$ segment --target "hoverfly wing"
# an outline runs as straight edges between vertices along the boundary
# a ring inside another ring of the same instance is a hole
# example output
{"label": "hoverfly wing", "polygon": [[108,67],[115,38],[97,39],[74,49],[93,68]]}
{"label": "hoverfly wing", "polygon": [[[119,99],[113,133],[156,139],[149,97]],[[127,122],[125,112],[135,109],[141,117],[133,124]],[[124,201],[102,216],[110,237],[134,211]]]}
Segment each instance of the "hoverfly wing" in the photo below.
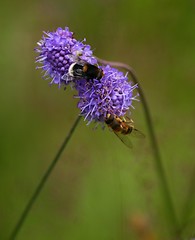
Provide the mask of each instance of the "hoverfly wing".
{"label": "hoverfly wing", "polygon": [[127,116],[125,116],[125,120],[127,120],[125,122],[131,127],[133,128],[130,134],[132,134],[130,135],[138,138],[145,138],[145,136],[142,132],[135,128],[134,127],[134,123],[133,125],[134,121]]}
{"label": "hoverfly wing", "polygon": [[142,132],[135,128],[134,127],[131,133],[130,132],[131,136],[133,136],[137,138],[145,138],[145,136]]}
{"label": "hoverfly wing", "polygon": [[119,139],[129,148],[133,148],[133,146],[131,140],[130,140],[128,135],[124,135],[118,132],[114,132]]}

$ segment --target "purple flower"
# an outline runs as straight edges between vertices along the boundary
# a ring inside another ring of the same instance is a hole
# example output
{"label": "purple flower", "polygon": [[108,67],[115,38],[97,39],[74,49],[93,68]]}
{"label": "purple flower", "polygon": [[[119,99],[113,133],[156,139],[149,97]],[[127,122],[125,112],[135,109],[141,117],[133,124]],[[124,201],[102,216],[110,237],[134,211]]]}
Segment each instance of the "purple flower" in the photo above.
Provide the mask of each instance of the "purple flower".
{"label": "purple flower", "polygon": [[41,68],[45,72],[43,77],[47,79],[48,77],[52,79],[51,83],[57,84],[60,86],[62,83],[67,84],[73,79],[68,75],[68,70],[71,64],[81,60],[87,62],[91,64],[97,64],[97,60],[92,56],[93,52],[91,50],[90,46],[83,43],[85,39],[81,42],[76,40],[73,35],[73,32],[70,32],[68,27],[64,28],[66,29],[59,28],[54,32],[44,32],[45,35],[42,38],[38,43],[38,47],[34,50],[40,54],[36,58],[36,62],[42,65],[36,68]]}
{"label": "purple flower", "polygon": [[125,75],[121,72],[114,68],[111,68],[108,64],[108,66],[101,67],[103,71],[104,75],[100,80],[95,79],[89,80],[83,79],[75,82],[75,86],[78,92],[77,98],[79,98],[78,107],[81,111],[81,115],[90,122],[94,120],[94,121],[98,121],[102,122],[106,120],[105,119],[108,113],[113,114],[119,116],[124,116],[129,109],[132,105],[132,100],[137,100],[135,95],[133,97],[133,90],[137,88],[137,85],[132,85],[132,83],[128,81],[127,75]]}
{"label": "purple flower", "polygon": [[[59,28],[54,32],[44,32],[42,39],[38,42],[38,46],[35,50],[39,54],[36,58],[36,62],[40,64],[39,68],[43,69],[44,75],[43,77],[47,79],[51,78],[51,84],[59,84],[57,85],[73,83],[75,88],[78,92],[77,98],[79,98],[78,107],[81,111],[81,115],[90,123],[92,121],[104,122],[108,114],[112,114],[120,117],[126,114],[132,106],[132,100],[136,100],[137,95],[133,96],[133,91],[137,86],[128,81],[127,74],[125,75],[117,69],[106,66],[98,67],[102,69],[103,75],[96,77],[99,79],[88,79],[92,76],[96,76],[92,73],[92,69],[97,70],[97,59],[93,57],[93,53],[89,45],[84,44],[85,38],[82,42],[75,39],[72,32],[70,32],[68,26],[65,29]],[[96,65],[95,67],[89,66],[89,71],[87,71],[88,65],[84,63],[91,65]],[[75,67],[74,71],[78,70],[73,75],[73,68]],[[79,63],[82,65],[80,69]],[[81,75],[80,71],[84,71]]]}

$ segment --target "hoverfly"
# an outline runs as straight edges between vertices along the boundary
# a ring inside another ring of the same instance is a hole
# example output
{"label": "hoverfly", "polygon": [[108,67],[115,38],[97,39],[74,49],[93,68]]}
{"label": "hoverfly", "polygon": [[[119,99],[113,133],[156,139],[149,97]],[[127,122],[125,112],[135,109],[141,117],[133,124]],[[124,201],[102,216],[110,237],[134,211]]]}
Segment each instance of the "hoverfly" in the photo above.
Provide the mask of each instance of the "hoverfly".
{"label": "hoverfly", "polygon": [[127,147],[132,148],[132,144],[129,138],[130,133],[133,136],[140,138],[144,138],[145,136],[144,134],[134,127],[133,121],[132,119],[128,119],[124,117],[122,118],[117,116],[113,114],[107,114],[107,116],[105,120],[105,122],[108,126],[108,127],[112,129],[113,131],[117,136]]}

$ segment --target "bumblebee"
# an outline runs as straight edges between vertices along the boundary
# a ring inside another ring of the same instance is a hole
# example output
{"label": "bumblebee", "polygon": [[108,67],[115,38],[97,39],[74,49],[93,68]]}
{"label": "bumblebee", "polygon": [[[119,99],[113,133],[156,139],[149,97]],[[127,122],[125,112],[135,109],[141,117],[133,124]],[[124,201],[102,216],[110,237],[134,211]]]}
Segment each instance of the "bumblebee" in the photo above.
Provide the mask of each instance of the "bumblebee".
{"label": "bumblebee", "polygon": [[132,119],[128,119],[127,121],[127,117],[125,118],[126,117],[121,118],[113,114],[107,114],[107,116],[105,120],[105,122],[107,125],[116,135],[127,147],[132,148],[132,144],[129,138],[130,135],[132,135],[139,138],[144,138],[145,136],[144,134],[134,127],[133,121]]}
{"label": "bumblebee", "polygon": [[99,68],[95,65],[90,64],[85,62],[80,61],[78,62],[72,63],[69,68],[68,72],[69,76],[73,77],[74,78],[78,78],[82,79],[83,78],[87,80],[95,79],[99,80],[103,77],[103,73],[102,69]]}

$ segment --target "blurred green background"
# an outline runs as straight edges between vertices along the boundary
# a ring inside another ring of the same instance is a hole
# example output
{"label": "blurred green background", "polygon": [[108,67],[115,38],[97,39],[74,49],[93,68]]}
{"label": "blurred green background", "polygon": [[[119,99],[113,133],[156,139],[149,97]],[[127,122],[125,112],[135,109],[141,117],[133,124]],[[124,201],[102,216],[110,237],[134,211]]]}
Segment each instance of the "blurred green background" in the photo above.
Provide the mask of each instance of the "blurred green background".
{"label": "blurred green background", "polygon": [[[150,108],[167,178],[177,215],[181,224],[187,222],[181,233],[182,239],[191,239],[195,234],[195,202],[193,185],[195,181],[194,142],[195,130],[194,126],[195,52],[195,1],[163,0],[123,0],[119,1],[103,0],[46,1],[46,0],[2,2],[0,12],[1,16],[0,59],[1,90],[0,99],[1,116],[0,187],[0,239],[7,239],[19,218],[25,206],[79,113],[72,90],[59,89],[55,86],[49,87],[48,82],[41,79],[41,71],[35,71],[35,54],[33,50],[42,36],[42,31],[53,31],[58,27],[68,26],[78,40],[86,38],[97,56],[108,60],[125,62],[131,65],[135,70],[143,88]],[[108,130],[92,130],[93,126],[81,121],[66,149],[26,220],[17,238],[22,240],[30,239],[109,240],[144,239],[145,235],[150,239],[173,239],[170,229],[169,216],[159,182],[141,103],[135,103],[136,109],[132,114],[137,127],[148,136],[141,142],[134,142],[134,148],[131,152]],[[146,234],[140,234],[141,228]]]}

